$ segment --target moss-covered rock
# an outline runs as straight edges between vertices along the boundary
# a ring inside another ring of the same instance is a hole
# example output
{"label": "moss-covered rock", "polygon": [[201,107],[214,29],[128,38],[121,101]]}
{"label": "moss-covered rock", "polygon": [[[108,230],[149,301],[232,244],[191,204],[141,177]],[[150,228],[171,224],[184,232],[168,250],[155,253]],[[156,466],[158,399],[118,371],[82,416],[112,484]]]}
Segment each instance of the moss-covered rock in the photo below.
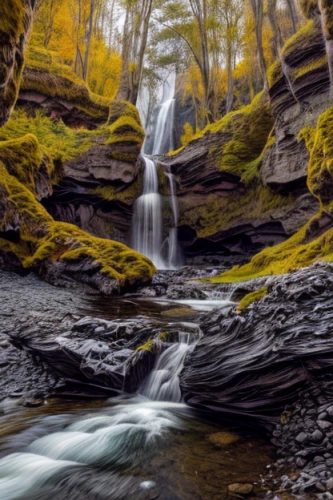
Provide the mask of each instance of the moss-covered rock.
{"label": "moss-covered rock", "polygon": [[[94,287],[107,294],[116,293],[128,287],[133,287],[150,280],[155,270],[153,264],[145,257],[131,250],[121,243],[94,237],[73,225],[55,221],[38,201],[35,190],[33,170],[26,175],[19,169],[12,169],[10,174],[4,163],[0,161],[1,219],[0,231],[2,235],[0,242],[0,250],[2,254],[10,253],[15,255],[21,263],[23,268],[36,270],[42,277],[55,284],[67,284],[73,282],[82,282]],[[31,153],[31,157],[37,169],[40,158],[40,152],[37,147],[35,154]],[[11,234],[14,229],[17,235],[15,242],[11,241]],[[30,183],[29,188],[19,181],[19,176],[22,181]],[[33,136],[25,139],[34,143]],[[12,140],[8,147],[13,147]]]}
{"label": "moss-covered rock", "polygon": [[33,15],[32,0],[2,0],[0,7],[0,126],[4,124],[8,119],[11,111],[17,99],[24,62],[24,53]]}
{"label": "moss-covered rock", "polygon": [[263,287],[259,289],[249,293],[244,296],[241,300],[237,308],[238,312],[240,312],[244,309],[246,309],[249,305],[260,300],[267,295],[267,291],[268,291],[267,287]]}

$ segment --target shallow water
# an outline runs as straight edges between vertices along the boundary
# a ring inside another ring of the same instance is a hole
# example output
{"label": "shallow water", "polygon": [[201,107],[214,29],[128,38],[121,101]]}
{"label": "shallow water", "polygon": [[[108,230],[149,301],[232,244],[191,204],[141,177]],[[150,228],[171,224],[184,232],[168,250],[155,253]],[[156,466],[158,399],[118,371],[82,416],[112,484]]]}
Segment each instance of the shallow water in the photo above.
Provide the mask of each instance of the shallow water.
{"label": "shallow water", "polygon": [[[91,403],[54,400],[40,408],[30,409],[11,408],[5,416],[1,417],[0,462],[0,496],[1,500],[22,499],[125,499],[149,499],[158,498],[162,500],[193,499],[215,500],[227,498],[227,485],[234,482],[257,482],[266,465],[273,459],[273,450],[266,442],[253,436],[240,436],[236,443],[220,448],[210,442],[207,437],[221,431],[220,427],[206,421],[183,404],[177,403],[153,402],[141,397],[122,399]],[[258,489],[259,497],[265,494]]]}

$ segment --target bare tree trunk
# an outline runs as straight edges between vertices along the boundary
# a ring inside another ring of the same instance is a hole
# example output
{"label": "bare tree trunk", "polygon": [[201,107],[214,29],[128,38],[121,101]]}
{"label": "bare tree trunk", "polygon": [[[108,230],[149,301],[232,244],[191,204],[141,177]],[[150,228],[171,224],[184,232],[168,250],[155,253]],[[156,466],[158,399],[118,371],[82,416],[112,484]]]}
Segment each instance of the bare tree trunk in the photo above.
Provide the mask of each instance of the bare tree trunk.
{"label": "bare tree trunk", "polygon": [[83,79],[86,83],[88,79],[89,66],[89,62],[91,46],[91,42],[93,31],[93,26],[94,16],[95,12],[96,0],[91,0],[90,3],[90,12],[88,22],[88,30],[86,34],[86,47],[83,66]]}
{"label": "bare tree trunk", "polygon": [[231,111],[233,103],[233,60],[232,49],[230,45],[228,48],[227,60],[227,64],[228,86],[227,90],[226,107],[226,113],[228,113]]}
{"label": "bare tree trunk", "polygon": [[142,24],[142,30],[139,50],[137,60],[137,64],[135,70],[133,74],[133,81],[129,100],[132,104],[136,104],[139,90],[142,78],[143,70],[143,66],[144,56],[147,44],[149,24],[152,10],[152,0],[144,0],[144,8]]}
{"label": "bare tree trunk", "polygon": [[281,49],[283,45],[283,41],[280,28],[276,17],[276,6],[277,0],[268,0],[268,16],[273,32],[273,54],[275,58],[279,57]]}
{"label": "bare tree trunk", "polygon": [[129,76],[128,72],[129,68],[130,40],[129,36],[130,34],[130,7],[127,5],[126,12],[122,42],[122,68],[119,87],[116,97],[117,100],[128,100],[130,91],[129,84]]}
{"label": "bare tree trunk", "polygon": [[296,5],[294,0],[286,0],[290,14],[291,19],[293,28],[293,34],[296,33],[297,29],[297,26],[299,21],[299,17]]}
{"label": "bare tree trunk", "polygon": [[255,30],[257,49],[257,56],[260,70],[263,81],[263,86],[264,90],[268,90],[268,83],[266,71],[266,62],[264,56],[262,40],[262,35],[263,13],[263,0],[250,0],[250,2],[252,9],[255,21]]}

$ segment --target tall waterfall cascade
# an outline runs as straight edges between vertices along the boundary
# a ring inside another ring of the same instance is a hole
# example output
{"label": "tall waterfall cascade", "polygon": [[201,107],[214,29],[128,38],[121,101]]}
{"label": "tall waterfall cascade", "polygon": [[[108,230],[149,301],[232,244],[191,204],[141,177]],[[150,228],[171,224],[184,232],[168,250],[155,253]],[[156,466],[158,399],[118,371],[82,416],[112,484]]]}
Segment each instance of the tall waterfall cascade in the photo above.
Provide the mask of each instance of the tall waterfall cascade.
{"label": "tall waterfall cascade", "polygon": [[163,216],[163,198],[158,191],[159,184],[157,166],[153,156],[164,154],[174,149],[173,130],[175,102],[175,98],[170,98],[161,104],[158,113],[151,157],[145,154],[143,145],[142,154],[145,169],[143,179],[143,192],[134,205],[134,214],[132,224],[132,244],[134,249],[148,257],[158,269],[178,269],[182,263],[182,255],[178,240],[177,226],[178,222],[178,207],[174,175],[170,171],[166,172],[169,182],[169,205],[172,216],[172,220],[168,235],[163,242],[165,236]]}

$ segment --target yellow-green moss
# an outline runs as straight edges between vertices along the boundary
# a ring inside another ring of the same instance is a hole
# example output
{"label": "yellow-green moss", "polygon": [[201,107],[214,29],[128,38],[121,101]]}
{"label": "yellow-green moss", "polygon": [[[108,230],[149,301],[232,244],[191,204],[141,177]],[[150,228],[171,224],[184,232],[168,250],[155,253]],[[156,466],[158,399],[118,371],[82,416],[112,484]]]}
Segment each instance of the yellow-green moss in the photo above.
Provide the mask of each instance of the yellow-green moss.
{"label": "yellow-green moss", "polygon": [[207,237],[219,231],[229,229],[236,221],[238,225],[242,221],[266,219],[277,210],[292,204],[294,200],[293,195],[285,196],[275,193],[268,188],[260,185],[252,185],[244,192],[233,193],[229,196],[222,197],[215,194],[211,194],[187,204],[186,199],[179,198],[180,225],[189,225],[196,230],[199,237]]}
{"label": "yellow-green moss", "polygon": [[138,177],[130,186],[120,191],[116,186],[111,185],[99,186],[91,190],[91,193],[95,194],[106,200],[118,200],[126,202],[132,202],[141,195],[143,188],[142,178]]}
{"label": "yellow-green moss", "polygon": [[24,0],[13,0],[9,2],[3,1],[1,6],[0,27],[0,31],[6,34],[18,43],[21,35],[25,31],[24,20],[26,10],[26,6]]}
{"label": "yellow-green moss", "polygon": [[60,259],[69,261],[90,258],[98,271],[118,280],[122,285],[132,284],[140,280],[149,280],[155,272],[155,268],[150,260],[120,243],[91,236],[74,225],[55,221],[51,217],[36,199],[33,193],[26,188],[17,178],[9,174],[4,164],[0,162],[0,185],[2,202],[7,208],[4,220],[1,221],[1,228],[11,221],[19,224],[21,241],[20,248],[26,248],[25,258],[17,254],[25,268],[34,268],[44,260],[56,261]]}
{"label": "yellow-green moss", "polygon": [[267,71],[267,75],[269,86],[272,87],[279,79],[283,77],[283,72],[281,63],[280,59],[278,59],[272,64],[270,66]]}
{"label": "yellow-green moss", "polygon": [[[271,114],[269,101],[263,93],[259,93],[250,104],[228,114],[217,122],[207,125],[205,129],[194,135],[190,143],[209,133],[221,135],[221,140],[215,142],[209,151],[209,158],[222,170],[241,176],[246,173],[248,168],[253,169],[253,162],[262,154],[272,129],[274,122]],[[173,154],[180,152],[180,150],[172,153]]]}
{"label": "yellow-green moss", "polygon": [[332,205],[333,197],[333,105],[319,117],[316,129],[313,132],[313,137],[310,133],[306,141],[310,154],[310,158],[308,170],[308,187],[313,194],[318,197],[323,207],[327,208]]}
{"label": "yellow-green moss", "polygon": [[32,20],[33,12],[29,3],[22,0],[14,0],[10,1],[2,1],[1,6],[0,23],[1,49],[2,55],[0,63],[0,127],[9,119],[10,113],[15,104],[19,91],[24,61],[24,50],[29,30]]}
{"label": "yellow-green moss", "polygon": [[138,124],[140,124],[140,117],[137,108],[132,104],[127,101],[120,100],[116,100],[111,103],[109,111],[108,124],[111,125],[115,122],[120,118],[126,116],[131,118]]}
{"label": "yellow-green moss", "polygon": [[[41,168],[43,157],[43,152],[36,137],[31,134],[27,134],[23,138],[0,142],[0,159],[6,166],[9,173],[13,175],[21,182],[32,191],[35,191],[35,184],[36,176]],[[45,160],[44,165],[50,167],[51,163],[46,161]]]}
{"label": "yellow-green moss", "polygon": [[310,20],[302,27],[291,37],[287,41],[284,46],[282,50],[282,56],[285,57],[292,53],[296,53],[303,48],[310,46],[317,40],[318,36],[321,32],[321,28],[312,20]]}
{"label": "yellow-green moss", "polygon": [[153,344],[152,340],[148,340],[145,344],[142,345],[137,348],[136,347],[136,351],[138,351],[145,350],[150,351],[150,350],[152,346],[152,342]]}
{"label": "yellow-green moss", "polygon": [[36,91],[45,95],[59,98],[68,101],[78,109],[93,117],[107,120],[109,112],[109,107],[111,103],[110,99],[92,93],[87,87],[84,81],[77,76],[70,67],[65,65],[54,63],[50,65],[39,60],[28,60],[26,66],[23,76],[21,86],[21,90],[27,90]]}
{"label": "yellow-green moss", "polygon": [[[25,156],[29,162],[31,147],[23,142],[23,137],[29,134],[29,137],[35,137],[32,146],[35,142],[37,137],[39,144],[38,148],[40,155],[47,155],[52,161],[47,163],[53,171],[55,163],[68,161],[87,151],[91,147],[93,143],[94,136],[103,133],[100,131],[74,130],[68,127],[60,120],[55,121],[46,116],[42,110],[37,111],[34,116],[28,116],[26,112],[21,109],[17,109],[12,114],[10,119],[4,126],[0,128],[0,141],[12,141],[14,142],[0,143],[6,150],[9,144],[13,143],[13,155],[22,157],[18,161],[20,164]],[[13,140],[17,141],[16,145]]]}
{"label": "yellow-green moss", "polygon": [[237,308],[238,312],[242,311],[254,302],[261,300],[263,297],[267,295],[267,287],[264,287],[247,294],[242,298]]}
{"label": "yellow-green moss", "polygon": [[218,277],[212,279],[213,282],[239,282],[258,277],[276,274],[284,274],[312,264],[318,260],[333,261],[333,229],[328,230],[317,238],[309,242],[307,237],[308,229],[317,223],[318,217],[318,216],[309,221],[305,226],[289,239],[273,247],[266,248],[258,254],[254,256],[248,264],[237,268],[237,266]]}
{"label": "yellow-green moss", "polygon": [[325,55],[317,59],[310,61],[308,64],[297,69],[293,75],[293,79],[295,80],[310,72],[318,69],[322,67],[327,66],[327,72],[328,70],[328,65],[327,56]]}

